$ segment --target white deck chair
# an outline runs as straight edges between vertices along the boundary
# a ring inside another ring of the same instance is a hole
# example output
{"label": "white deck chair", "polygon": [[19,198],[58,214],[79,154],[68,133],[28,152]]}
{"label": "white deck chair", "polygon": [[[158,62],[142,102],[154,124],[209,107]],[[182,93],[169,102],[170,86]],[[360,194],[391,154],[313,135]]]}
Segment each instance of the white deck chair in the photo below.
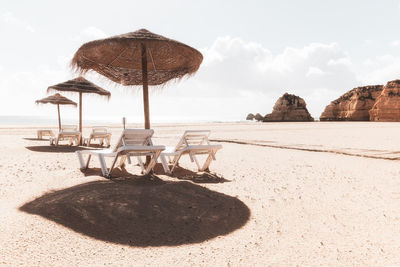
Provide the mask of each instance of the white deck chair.
{"label": "white deck chair", "polygon": [[78,145],[81,137],[81,133],[78,130],[77,126],[73,125],[65,125],[61,127],[61,129],[56,137],[52,137],[48,140],[50,140],[50,145],[54,145],[56,146],[58,145],[60,141],[68,140],[69,141],[69,145],[73,145],[74,141],[76,145]]}
{"label": "white deck chair", "polygon": [[[199,171],[203,171],[207,170],[212,160],[216,160],[215,155],[218,150],[222,148],[222,145],[213,145],[209,143],[208,137],[210,133],[210,130],[189,130],[184,132],[183,136],[175,147],[167,147],[166,150],[161,153],[160,157],[164,170],[167,174],[171,174],[178,163],[181,156],[185,154],[188,154],[192,162],[195,162],[197,166]],[[206,154],[208,156],[202,167],[200,165],[195,155]],[[168,165],[167,156],[170,160],[168,161],[173,165],[170,169]],[[171,161],[171,156],[173,158]]]}
{"label": "white deck chair", "polygon": [[102,126],[94,126],[93,128],[92,126],[92,131],[89,137],[85,138],[84,139],[84,144],[86,144],[86,146],[90,146],[92,140],[95,141],[95,140],[99,140],[99,144],[102,146],[105,143],[108,148],[110,145],[111,138],[112,134],[110,133],[106,127]]}
{"label": "white deck chair", "polygon": [[[121,156],[121,158],[119,166],[124,166],[126,158],[132,156],[137,156],[143,174],[148,174],[154,167],[160,154],[165,148],[165,146],[153,146],[151,139],[154,132],[153,130],[135,129],[124,129],[116,145],[112,149],[94,150],[82,150],[76,152],[80,163],[81,170],[85,170],[89,167],[89,163],[92,155],[97,156],[100,162],[102,174],[105,177],[110,177],[113,169],[117,161],[119,156]],[[149,165],[145,167],[140,157],[143,156],[152,156]],[[110,157],[114,158],[110,169],[108,169],[105,161],[105,157]],[[83,158],[83,154],[89,155],[86,164]]]}
{"label": "white deck chair", "polygon": [[43,136],[47,136],[52,137],[54,138],[54,134],[52,130],[48,129],[41,129],[37,130],[37,138],[39,139],[43,139]]}

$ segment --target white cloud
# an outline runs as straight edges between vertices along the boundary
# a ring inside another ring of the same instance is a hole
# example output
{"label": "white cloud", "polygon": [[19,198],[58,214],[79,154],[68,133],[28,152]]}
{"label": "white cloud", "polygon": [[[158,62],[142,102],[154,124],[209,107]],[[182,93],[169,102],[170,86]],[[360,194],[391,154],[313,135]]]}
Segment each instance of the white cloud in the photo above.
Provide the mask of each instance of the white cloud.
{"label": "white cloud", "polygon": [[30,24],[25,21],[21,19],[16,17],[12,12],[7,12],[0,15],[2,21],[7,24],[16,26],[24,29],[29,32],[34,33],[35,31],[35,30]]}
{"label": "white cloud", "polygon": [[393,41],[389,44],[392,46],[396,47],[400,46],[400,40],[394,40],[396,41]]}
{"label": "white cloud", "polygon": [[378,57],[372,59],[370,58],[364,61],[364,68],[359,71],[358,78],[363,84],[384,84],[388,81],[398,79],[400,79],[400,57],[391,55],[386,55]]}
{"label": "white cloud", "polygon": [[314,75],[323,75],[326,73],[319,68],[315,67],[309,67],[308,72],[307,71],[306,77],[308,77]]}
{"label": "white cloud", "polygon": [[105,32],[98,28],[93,26],[89,26],[81,30],[79,34],[72,39],[74,40],[85,41],[89,41],[98,39],[102,39],[108,37],[108,36]]}
{"label": "white cloud", "polygon": [[[204,61],[197,74],[178,83],[170,83],[161,90],[151,90],[150,99],[150,108],[152,121],[174,120],[179,121],[210,120],[243,120],[248,112],[265,114],[271,112],[275,101],[285,92],[296,94],[305,99],[310,112],[316,119],[330,102],[354,87],[366,84],[383,84],[387,81],[395,79],[400,72],[400,58],[389,55],[369,59],[360,67],[355,67],[351,58],[335,43],[329,44],[313,43],[300,48],[288,47],[280,53],[273,53],[259,43],[246,42],[239,38],[222,37],[215,40],[212,45],[201,50],[204,56]],[[0,114],[53,114],[51,107],[35,107],[34,100],[45,95],[47,86],[61,82],[74,77],[68,67],[71,55],[57,58],[58,66],[55,70],[45,66],[40,66],[28,73],[7,73],[7,68],[0,72],[0,98],[10,100],[0,107]],[[87,75],[88,79],[113,93],[109,102],[92,96],[84,96],[84,118],[105,117],[127,117],[130,122],[142,120],[143,108],[141,90],[124,87],[113,86],[94,75]],[[77,112],[72,109],[62,115],[75,119]],[[22,104],[19,96],[13,93],[17,91],[25,96]],[[77,96],[71,94],[66,96],[77,102]],[[22,105],[15,105],[19,100]]]}
{"label": "white cloud", "polygon": [[[310,112],[317,118],[325,107],[331,101],[357,84],[355,75],[351,70],[351,61],[336,43],[328,44],[313,43],[301,48],[286,48],[282,53],[274,54],[260,44],[252,42],[246,42],[238,38],[220,37],[209,47],[201,50],[204,56],[204,62],[196,75],[180,82],[167,85],[163,90],[153,91],[150,97],[152,121],[159,121],[165,118],[175,118],[188,121],[192,119],[217,120],[241,120],[250,112],[259,112],[265,114],[271,112],[275,102],[283,93],[288,92],[298,95],[306,100]],[[53,70],[44,66],[38,68],[30,73],[12,75],[0,84],[1,88],[8,87],[10,92],[0,91],[9,98],[13,97],[12,91],[18,90],[25,95],[28,112],[32,109],[39,113],[47,110],[33,107],[34,100],[44,95],[48,86],[74,77],[64,65],[69,62],[70,56],[58,57],[59,69]],[[132,117],[141,119],[142,115],[141,90],[133,90],[129,88],[123,90],[110,86],[94,76],[88,75],[89,79],[112,92],[110,103],[94,101],[92,97],[85,97],[85,117],[102,116]],[[21,111],[12,105],[0,107],[0,112],[10,111],[12,115]],[[74,114],[75,110],[63,116]],[[103,107],[99,111],[98,104]],[[17,101],[10,99],[10,103]],[[129,94],[130,91],[138,92]],[[71,96],[74,101],[76,96]]]}
{"label": "white cloud", "polygon": [[[288,47],[282,53],[274,54],[260,44],[246,42],[238,38],[220,37],[210,47],[202,50],[204,57],[204,62],[197,75],[187,81],[187,85],[182,85],[178,94],[195,97],[207,96],[211,98],[218,98],[220,103],[225,103],[229,100],[233,106],[223,105],[224,109],[230,109],[231,116],[237,119],[241,119],[249,112],[268,113],[279,96],[286,92],[298,95],[306,100],[310,111],[314,117],[318,118],[323,109],[332,100],[358,84],[356,75],[352,70],[352,64],[350,59],[337,43],[327,44],[313,43],[301,48]],[[203,99],[205,106],[207,99]]]}

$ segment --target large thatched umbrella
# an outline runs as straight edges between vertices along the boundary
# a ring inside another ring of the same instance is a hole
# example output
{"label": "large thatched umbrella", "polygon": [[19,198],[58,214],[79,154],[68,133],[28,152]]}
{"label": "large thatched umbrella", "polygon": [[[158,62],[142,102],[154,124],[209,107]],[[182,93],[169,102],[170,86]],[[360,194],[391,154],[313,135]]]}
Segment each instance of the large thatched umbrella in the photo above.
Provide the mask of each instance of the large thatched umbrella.
{"label": "large thatched umbrella", "polygon": [[89,42],[81,46],[75,54],[71,62],[72,66],[76,68],[82,73],[92,70],[104,76],[117,83],[124,85],[143,85],[143,93],[145,124],[146,129],[150,129],[150,121],[148,91],[148,85],[161,85],[173,79],[179,79],[187,75],[194,74],[198,69],[202,61],[203,57],[201,53],[195,49],[182,43],[150,32],[144,29],[108,38]]}
{"label": "large thatched umbrella", "polygon": [[78,78],[48,87],[47,91],[59,91],[78,92],[79,94],[79,130],[82,134],[82,94],[86,93],[97,94],[102,96],[106,96],[108,99],[111,95],[112,94],[110,92],[98,86],[82,77],[78,77]]}
{"label": "large thatched umbrella", "polygon": [[48,103],[57,105],[58,113],[58,117],[59,131],[61,128],[60,108],[59,105],[72,105],[76,107],[78,105],[75,102],[57,93],[53,95],[39,100],[35,100],[36,104],[46,104]]}

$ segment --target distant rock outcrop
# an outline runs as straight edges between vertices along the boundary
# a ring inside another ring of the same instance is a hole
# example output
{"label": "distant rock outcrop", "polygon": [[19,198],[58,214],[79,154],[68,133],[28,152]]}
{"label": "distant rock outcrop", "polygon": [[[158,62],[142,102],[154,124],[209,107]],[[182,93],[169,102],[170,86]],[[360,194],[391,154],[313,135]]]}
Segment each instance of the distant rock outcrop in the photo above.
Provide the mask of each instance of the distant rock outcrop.
{"label": "distant rock outcrop", "polygon": [[329,104],[321,115],[320,118],[321,121],[369,121],[370,117],[369,111],[370,111],[379,95],[381,94],[383,87],[382,85],[374,85],[370,86],[366,86],[354,88],[343,95]]}
{"label": "distant rock outcrop", "polygon": [[254,114],[250,113],[249,113],[246,118],[246,120],[253,120],[255,118]]}
{"label": "distant rock outcrop", "polygon": [[395,80],[393,81],[389,81],[383,88],[382,92],[376,100],[375,103],[369,112],[371,122],[372,121],[400,121],[400,80]]}
{"label": "distant rock outcrop", "polygon": [[280,121],[312,121],[314,120],[311,116],[306,107],[305,101],[301,97],[291,94],[286,93],[278,99],[273,108],[272,113],[265,115],[263,122]]}
{"label": "distant rock outcrop", "polygon": [[255,120],[259,121],[263,121],[264,117],[259,113],[257,113],[254,117]]}

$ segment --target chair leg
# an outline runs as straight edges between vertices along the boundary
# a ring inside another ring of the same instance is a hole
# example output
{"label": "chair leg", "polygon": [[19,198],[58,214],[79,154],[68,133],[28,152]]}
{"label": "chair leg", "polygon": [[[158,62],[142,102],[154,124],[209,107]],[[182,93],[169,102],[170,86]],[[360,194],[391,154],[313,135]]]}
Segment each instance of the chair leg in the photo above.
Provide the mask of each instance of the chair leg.
{"label": "chair leg", "polygon": [[144,174],[147,175],[154,167],[161,152],[162,151],[157,151],[152,153],[150,162]]}
{"label": "chair leg", "polygon": [[162,154],[161,153],[160,158],[161,162],[165,173],[167,174],[171,174],[171,172],[168,166],[167,159],[166,161],[166,156]]}
{"label": "chair leg", "polygon": [[81,151],[77,151],[76,154],[77,154],[80,165],[80,169],[83,170],[85,167],[85,165],[83,157]]}
{"label": "chair leg", "polygon": [[182,154],[180,154],[175,156],[173,161],[173,165],[170,171],[172,175],[173,171],[178,164],[180,158]]}
{"label": "chair leg", "polygon": [[196,156],[194,153],[190,153],[189,155],[191,156],[192,162],[194,161],[195,162],[197,166],[199,171],[200,171],[201,167],[200,169],[200,165]]}
{"label": "chair leg", "polygon": [[117,154],[114,159],[110,169],[108,172],[108,173],[107,177],[110,178],[111,178],[111,176],[112,170],[113,170],[116,163],[118,159],[118,154]]}
{"label": "chair leg", "polygon": [[91,156],[89,153],[87,161],[85,168],[85,170],[87,170],[89,166],[90,158],[91,160]]}
{"label": "chair leg", "polygon": [[209,166],[213,159],[215,159],[214,153],[210,152],[210,153],[207,158],[203,165],[204,166],[200,169],[199,167],[199,171],[203,171],[207,170]]}
{"label": "chair leg", "polygon": [[98,154],[99,159],[101,167],[102,173],[102,174],[104,177],[108,177],[108,173],[105,160],[103,155],[102,154]]}

